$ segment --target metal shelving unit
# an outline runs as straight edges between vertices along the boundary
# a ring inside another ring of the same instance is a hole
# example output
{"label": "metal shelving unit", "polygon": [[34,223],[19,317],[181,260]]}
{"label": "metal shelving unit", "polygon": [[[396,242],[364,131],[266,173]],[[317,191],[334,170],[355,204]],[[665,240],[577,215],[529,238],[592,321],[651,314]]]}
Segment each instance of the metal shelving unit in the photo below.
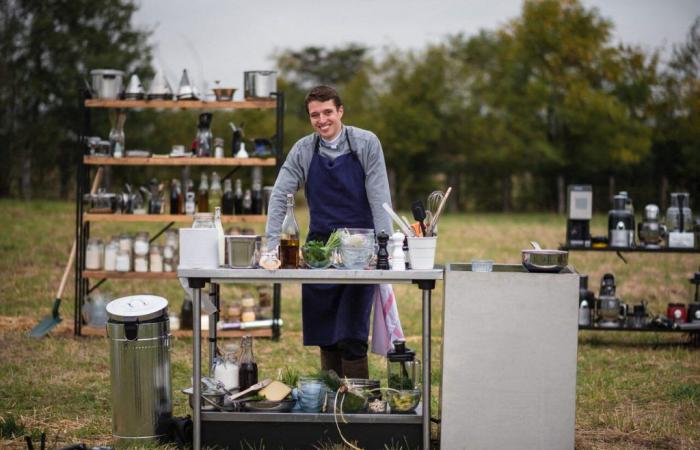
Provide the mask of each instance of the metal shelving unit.
{"label": "metal shelving unit", "polygon": [[[83,207],[83,195],[88,192],[92,169],[103,166],[159,166],[187,168],[193,166],[229,167],[235,170],[240,167],[275,167],[277,174],[281,168],[284,127],[284,94],[280,92],[274,93],[272,99],[233,101],[186,101],[164,100],[117,100],[89,99],[87,91],[82,91],[80,105],[83,111],[82,131],[79,141],[83,147],[77,170],[76,183],[76,218],[75,237],[77,244],[75,266],[75,290],[74,333],[77,337],[83,334],[81,309],[89,293],[108,280],[148,280],[152,281],[173,280],[177,278],[176,272],[153,273],[149,272],[121,272],[89,271],[85,269],[85,254],[92,223],[165,223],[164,227],[151,241],[176,223],[190,223],[193,217],[186,215],[160,214],[153,215],[109,214],[88,213]],[[86,137],[91,135],[91,112],[93,108],[116,109],[159,109],[163,110],[184,109],[211,110],[276,109],[275,155],[270,158],[212,158],[180,157],[172,158],[165,156],[112,158],[92,156],[87,153]],[[280,319],[281,288],[279,284],[273,284],[273,324],[270,329],[221,331],[220,336],[241,336],[245,334],[271,337],[278,340],[280,333],[279,317]],[[266,221],[266,215],[222,216],[222,223],[260,224]],[[219,290],[215,289],[210,294],[218,304]],[[85,328],[86,334],[105,334],[100,330],[96,331]],[[180,334],[191,335],[188,330]]]}

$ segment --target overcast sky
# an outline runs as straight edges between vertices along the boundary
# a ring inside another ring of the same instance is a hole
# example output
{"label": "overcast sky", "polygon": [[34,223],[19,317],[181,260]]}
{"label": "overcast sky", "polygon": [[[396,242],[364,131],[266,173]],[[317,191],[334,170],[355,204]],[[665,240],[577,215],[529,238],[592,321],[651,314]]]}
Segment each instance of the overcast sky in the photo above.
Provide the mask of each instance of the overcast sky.
{"label": "overcast sky", "polygon": [[[480,29],[494,29],[519,15],[521,0],[329,0],[268,0],[246,1],[216,0],[141,0],[141,6],[134,19],[135,25],[153,30],[152,43],[155,49],[154,65],[164,70],[175,91],[183,69],[187,69],[192,82],[200,86],[221,79],[221,85],[239,88],[235,99],[242,98],[243,71],[274,69],[273,54],[284,49],[299,49],[311,45],[329,48],[354,43],[365,45],[377,54],[386,48],[413,49],[420,50],[428,44],[442,41],[446,35],[461,33],[472,35]],[[614,39],[650,50],[661,49],[667,54],[674,44],[683,42],[694,19],[700,15],[700,0],[582,0],[584,6],[597,8],[602,15],[615,23]]]}

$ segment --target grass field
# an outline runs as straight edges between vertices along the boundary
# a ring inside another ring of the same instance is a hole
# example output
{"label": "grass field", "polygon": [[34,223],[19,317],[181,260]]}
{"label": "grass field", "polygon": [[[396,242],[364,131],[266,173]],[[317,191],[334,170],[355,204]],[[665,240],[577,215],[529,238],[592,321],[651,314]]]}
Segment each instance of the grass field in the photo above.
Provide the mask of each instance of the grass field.
{"label": "grass field", "polygon": [[[78,442],[107,445],[111,437],[111,417],[108,346],[105,338],[74,338],[72,334],[73,284],[69,284],[60,313],[65,320],[46,339],[28,339],[27,332],[41,318],[49,313],[74,235],[74,205],[56,202],[21,202],[0,200],[0,273],[4,274],[0,283],[0,448],[26,448],[21,436],[46,431],[51,448]],[[579,332],[576,422],[576,446],[583,449],[642,448],[700,449],[700,349],[687,346],[685,334]],[[533,238],[551,249],[564,240],[565,218],[549,214],[497,215],[446,215],[441,222],[437,262],[468,262],[474,258],[491,258],[500,263],[520,263],[520,252]],[[626,254],[629,264],[625,264],[613,253],[592,254],[583,252],[570,254],[570,262],[581,273],[590,275],[590,288],[596,292],[603,273],[612,272],[616,275],[619,296],[627,303],[634,304],[646,300],[654,314],[664,313],[667,301],[688,301],[688,278],[700,265],[700,256],[671,254]],[[262,376],[276,376],[278,369],[293,365],[305,373],[318,369],[318,350],[301,346],[300,288],[295,285],[283,285],[282,316],[285,322],[280,342],[258,339],[254,348]],[[178,391],[189,384],[191,373],[191,338],[177,338],[171,354],[175,415],[187,415],[186,398]],[[184,293],[175,281],[139,282],[109,281],[103,288],[115,296],[137,293],[156,293],[169,299],[172,309],[179,311]],[[420,349],[421,317],[420,295],[414,286],[396,286],[403,327],[411,347]],[[433,368],[439,368],[442,288],[439,284],[433,297]],[[92,235],[105,238],[128,229],[156,232],[157,226],[96,224]],[[370,376],[385,380],[385,361],[373,354],[370,359]],[[433,373],[433,415],[437,414],[439,369]],[[603,234],[605,217],[595,217],[592,233]],[[227,301],[241,294],[240,290],[225,286],[223,297]],[[298,211],[297,217],[305,229],[305,211]]]}

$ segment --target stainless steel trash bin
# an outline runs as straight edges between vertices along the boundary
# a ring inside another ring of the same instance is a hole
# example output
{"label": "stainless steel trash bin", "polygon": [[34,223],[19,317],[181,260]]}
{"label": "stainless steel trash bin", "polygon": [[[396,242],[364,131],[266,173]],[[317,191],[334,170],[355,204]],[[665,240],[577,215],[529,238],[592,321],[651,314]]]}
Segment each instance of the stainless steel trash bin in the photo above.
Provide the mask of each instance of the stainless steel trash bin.
{"label": "stainless steel trash bin", "polygon": [[170,353],[171,341],[167,311],[167,300],[161,297],[149,295],[137,295],[116,299],[107,305],[108,318],[107,331],[110,342],[111,382],[112,396],[112,428],[115,447],[142,446],[163,439],[166,434],[166,428],[172,416],[172,393],[170,363]]}

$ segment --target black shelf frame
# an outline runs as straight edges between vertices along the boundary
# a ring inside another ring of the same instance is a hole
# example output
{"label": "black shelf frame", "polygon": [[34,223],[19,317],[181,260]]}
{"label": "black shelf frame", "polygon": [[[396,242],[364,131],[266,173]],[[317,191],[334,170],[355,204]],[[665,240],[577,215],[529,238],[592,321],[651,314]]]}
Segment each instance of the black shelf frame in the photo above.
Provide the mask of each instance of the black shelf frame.
{"label": "black shelf frame", "polygon": [[[86,100],[91,99],[91,93],[86,89],[80,89],[78,97],[79,107],[82,112],[81,124],[78,128],[78,145],[81,150],[78,154],[76,177],[76,197],[75,236],[76,248],[74,284],[75,299],[74,304],[74,336],[82,336],[82,306],[91,292],[105,282],[106,278],[98,281],[91,286],[90,279],[83,276],[85,268],[85,254],[90,233],[90,222],[84,220],[84,211],[83,195],[90,192],[90,173],[91,167],[99,167],[84,163],[84,157],[89,155],[87,140],[92,134],[91,115],[91,107],[86,106]],[[284,119],[285,97],[283,92],[274,92],[270,94],[275,100],[275,115],[276,131],[273,137],[275,144],[275,175],[278,175],[284,161],[283,147],[284,143]],[[281,335],[280,317],[281,313],[281,284],[273,284],[273,316],[272,335],[272,339],[278,341]],[[170,222],[155,235],[151,242],[175,223]],[[218,306],[220,302],[218,288],[213,295],[212,301]],[[241,166],[236,166],[224,178],[230,177]]]}

